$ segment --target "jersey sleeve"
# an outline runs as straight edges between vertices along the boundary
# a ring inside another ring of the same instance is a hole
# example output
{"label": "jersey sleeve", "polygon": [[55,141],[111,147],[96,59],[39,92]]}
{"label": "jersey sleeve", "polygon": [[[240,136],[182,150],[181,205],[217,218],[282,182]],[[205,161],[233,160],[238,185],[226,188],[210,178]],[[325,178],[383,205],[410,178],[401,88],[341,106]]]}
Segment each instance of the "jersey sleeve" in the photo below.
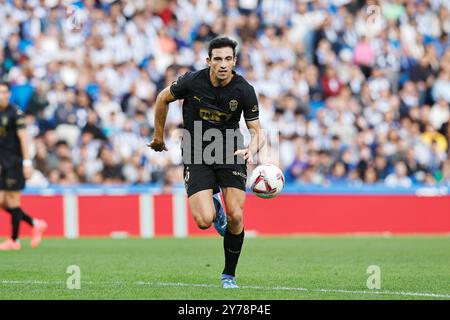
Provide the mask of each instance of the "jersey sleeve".
{"label": "jersey sleeve", "polygon": [[192,81],[194,72],[187,72],[171,84],[170,89],[171,92],[173,96],[177,99],[182,99],[186,98],[189,93],[191,82]]}
{"label": "jersey sleeve", "polygon": [[244,96],[244,107],[243,105],[244,118],[246,121],[250,121],[257,120],[259,117],[259,108],[256,94],[254,88],[250,86],[248,90],[246,92]]}
{"label": "jersey sleeve", "polygon": [[26,127],[26,123],[24,115],[22,111],[18,109],[15,112],[15,117],[14,115],[16,128],[18,130]]}

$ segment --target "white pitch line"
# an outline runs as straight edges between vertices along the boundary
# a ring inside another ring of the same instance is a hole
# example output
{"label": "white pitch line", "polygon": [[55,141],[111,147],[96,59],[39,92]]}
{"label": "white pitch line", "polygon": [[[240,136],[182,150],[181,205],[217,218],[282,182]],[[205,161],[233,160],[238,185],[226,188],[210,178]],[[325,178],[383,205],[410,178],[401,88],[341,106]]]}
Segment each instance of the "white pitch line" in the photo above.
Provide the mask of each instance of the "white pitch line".
{"label": "white pitch line", "polygon": [[[10,284],[36,285],[62,285],[67,283],[65,281],[57,280],[52,281],[30,280],[0,280],[0,285],[3,284],[7,285]],[[121,281],[100,281],[96,282],[92,281],[85,281],[81,280],[82,284],[93,285],[108,285],[112,286],[119,285],[130,285],[130,283],[129,282]]]}
{"label": "white pitch line", "polygon": [[[0,283],[3,284],[50,284],[50,282],[49,281],[33,280],[0,280]],[[64,282],[58,281],[58,282],[62,283]],[[55,281],[54,283],[56,283]]]}
{"label": "white pitch line", "polygon": [[[386,291],[356,291],[340,289],[309,289],[305,288],[285,287],[274,287],[252,286],[240,286],[241,289],[267,290],[272,291],[293,291],[312,292],[335,293],[341,293],[377,295],[397,295],[404,296],[427,297],[446,298],[450,298],[450,294],[423,293],[417,292],[408,292]],[[201,287],[216,288],[220,288],[220,285],[200,284],[177,283],[163,282],[159,282],[155,283],[149,282],[138,282],[135,284],[144,285],[164,286],[181,287]]]}
{"label": "white pitch line", "polygon": [[[273,291],[296,291],[309,292],[332,293],[343,293],[369,295],[392,295],[416,297],[422,297],[445,298],[450,299],[450,294],[427,293],[415,292],[389,291],[376,291],[356,290],[334,289],[310,289],[298,287],[276,287],[254,286],[240,286],[240,289],[262,290]],[[222,288],[218,285],[172,282],[144,282],[146,281],[129,282],[117,280],[118,281],[100,281],[96,282],[92,281],[81,281],[81,285],[97,285],[101,286],[108,285],[112,287],[118,285],[122,286],[127,285],[140,285],[172,287],[190,287],[213,288]],[[40,285],[63,284],[66,282],[57,280],[53,281],[29,280],[0,280],[0,284],[17,284]]]}

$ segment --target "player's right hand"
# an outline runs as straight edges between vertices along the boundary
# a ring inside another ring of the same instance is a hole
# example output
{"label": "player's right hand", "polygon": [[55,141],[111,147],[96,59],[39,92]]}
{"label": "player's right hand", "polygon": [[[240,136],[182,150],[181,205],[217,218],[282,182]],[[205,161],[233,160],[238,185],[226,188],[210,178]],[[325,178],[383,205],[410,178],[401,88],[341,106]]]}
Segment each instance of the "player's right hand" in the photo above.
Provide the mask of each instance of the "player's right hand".
{"label": "player's right hand", "polygon": [[168,150],[165,145],[164,141],[156,139],[152,139],[154,140],[149,144],[146,145],[152,149],[157,152],[168,151]]}

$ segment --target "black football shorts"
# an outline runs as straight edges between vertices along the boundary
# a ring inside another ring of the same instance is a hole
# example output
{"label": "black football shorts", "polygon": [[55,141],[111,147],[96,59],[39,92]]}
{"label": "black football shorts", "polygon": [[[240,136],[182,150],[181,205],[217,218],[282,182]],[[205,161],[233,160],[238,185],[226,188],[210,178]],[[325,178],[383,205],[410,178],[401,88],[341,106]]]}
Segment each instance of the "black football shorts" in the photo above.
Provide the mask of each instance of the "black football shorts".
{"label": "black football shorts", "polygon": [[21,163],[16,163],[14,164],[10,164],[6,167],[0,164],[0,191],[19,191],[25,188],[25,179],[23,173],[23,168]]}
{"label": "black football shorts", "polygon": [[245,191],[246,189],[247,169],[245,164],[214,164],[210,165],[204,164],[184,164],[184,177],[186,190],[189,197],[198,192],[203,190],[212,189],[214,194],[219,192],[219,188],[232,187]]}

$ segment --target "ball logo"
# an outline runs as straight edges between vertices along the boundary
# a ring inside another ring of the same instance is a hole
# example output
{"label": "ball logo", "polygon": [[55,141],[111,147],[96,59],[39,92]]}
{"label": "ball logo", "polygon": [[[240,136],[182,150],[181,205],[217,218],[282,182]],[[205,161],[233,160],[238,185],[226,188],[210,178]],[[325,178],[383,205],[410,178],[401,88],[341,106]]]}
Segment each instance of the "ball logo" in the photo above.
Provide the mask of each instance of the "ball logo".
{"label": "ball logo", "polygon": [[231,111],[235,111],[237,109],[238,105],[238,101],[233,99],[233,101],[232,99],[229,103],[229,106]]}
{"label": "ball logo", "polygon": [[[273,194],[277,192],[277,190],[276,188],[272,188],[268,179],[267,179],[265,171],[261,170],[261,172],[260,174],[253,183],[252,185],[252,189],[253,189],[255,193],[262,194]],[[256,185],[261,182],[262,181],[263,181],[265,186],[265,190],[260,190],[256,189]]]}
{"label": "ball logo", "polygon": [[277,196],[283,189],[285,183],[283,173],[277,166],[269,164],[264,165],[260,165],[254,169],[251,175],[249,182],[250,182],[249,186],[251,190],[254,194],[260,198],[267,199],[273,198]]}

